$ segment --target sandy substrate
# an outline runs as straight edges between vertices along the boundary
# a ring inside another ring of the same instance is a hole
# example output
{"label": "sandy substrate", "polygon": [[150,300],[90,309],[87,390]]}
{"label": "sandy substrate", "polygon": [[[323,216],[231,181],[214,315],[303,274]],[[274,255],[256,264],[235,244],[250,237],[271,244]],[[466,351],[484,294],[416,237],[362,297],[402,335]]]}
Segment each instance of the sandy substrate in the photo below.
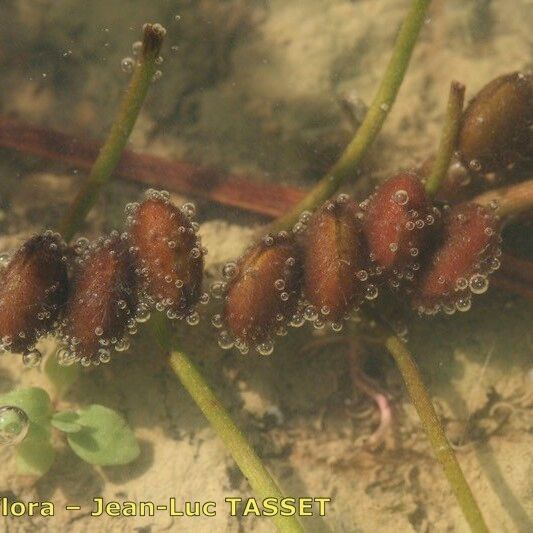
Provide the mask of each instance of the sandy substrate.
{"label": "sandy substrate", "polygon": [[[342,149],[378,82],[407,2],[403,0],[269,1],[187,2],[177,8],[166,2],[114,1],[79,2],[63,0],[55,2],[14,2],[0,8],[0,112],[82,135],[102,136],[127,77],[119,68],[142,22],[157,19],[168,27],[167,43],[178,51],[164,50],[163,78],[155,85],[132,139],[132,148],[250,173],[259,178],[310,186]],[[208,321],[214,306],[202,309],[203,322],[195,328],[183,327],[183,343],[289,495],[332,497],[326,517],[304,521],[311,532],[459,532],[467,530],[392,364],[377,348],[368,369],[390,396],[395,410],[395,434],[382,450],[370,451],[364,441],[378,423],[374,404],[351,385],[345,350],[339,344],[303,357],[301,351],[313,338],[310,330],[290,332],[271,357],[243,356],[219,350]],[[0,449],[0,497],[54,501],[57,515],[52,518],[0,517],[0,529],[7,531],[193,531],[273,531],[271,523],[263,518],[228,517],[225,496],[250,496],[249,487],[212,430],[173,375],[149,334],[140,332],[130,353],[115,357],[109,366],[84,374],[64,400],[65,409],[98,402],[123,412],[141,442],[142,456],[128,467],[96,468],[84,464],[59,442],[59,457],[49,474],[37,481],[16,477],[10,449]],[[409,330],[410,342],[452,441],[459,443],[458,457],[494,532],[533,531],[533,346],[531,302],[493,290],[478,300],[467,315],[414,321]],[[527,0],[491,3],[485,12],[481,1],[434,1],[399,99],[378,141],[365,162],[365,174],[349,192],[360,193],[398,167],[409,167],[435,150],[451,78],[465,82],[469,96],[495,75],[531,65],[531,22]],[[77,189],[82,174],[0,152],[0,249],[12,250],[30,233],[54,224]],[[221,264],[238,256],[264,220],[200,202],[201,235],[208,250],[208,283],[217,277]],[[176,518],[162,512],[153,517],[121,518],[87,516],[94,496],[123,501],[216,501],[217,517]],[[120,226],[126,202],[139,198],[142,190],[134,184],[114,183],[90,216],[86,231],[90,237]],[[17,357],[0,358],[0,393],[18,386],[49,386],[40,369],[25,370]],[[63,510],[67,503],[82,505],[83,511],[74,513]],[[53,351],[53,342],[47,341],[42,349]]]}

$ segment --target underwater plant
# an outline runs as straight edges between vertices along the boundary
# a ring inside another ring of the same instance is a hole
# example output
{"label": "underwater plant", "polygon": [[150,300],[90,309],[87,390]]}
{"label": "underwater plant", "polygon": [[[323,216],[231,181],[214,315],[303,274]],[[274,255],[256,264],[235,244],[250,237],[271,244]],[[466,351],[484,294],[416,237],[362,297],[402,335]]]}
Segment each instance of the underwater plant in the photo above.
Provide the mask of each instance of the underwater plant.
{"label": "underwater plant", "polygon": [[[424,184],[415,173],[402,171],[380,186],[371,197],[358,204],[345,195],[329,200],[343,181],[348,179],[385,120],[403,78],[428,2],[413,1],[379,91],[352,143],[328,175],[290,213],[276,221],[242,257],[224,267],[224,282],[217,282],[212,295],[223,299],[225,309],[213,319],[221,348],[237,347],[244,354],[252,347],[265,356],[273,352],[273,337],[286,334],[288,325],[298,327],[308,322],[320,330],[328,321],[335,332],[343,328],[357,305],[365,322],[374,322],[374,335],[384,343],[397,362],[426,431],[473,531],[488,530],[433,408],[410,353],[373,304],[388,290],[406,297],[423,313],[467,311],[472,294],[486,293],[489,275],[498,269],[500,223],[497,218],[531,207],[531,187],[515,202],[517,189],[490,193],[500,198],[481,196],[449,208],[435,204],[433,197],[446,177],[452,155],[457,146],[470,165],[473,150],[468,151],[471,106],[462,114],[463,87],[452,83],[447,119],[432,173]],[[163,192],[150,191],[140,204],[127,206],[126,226],[92,244],[80,239],[65,254],[61,237],[69,243],[116,166],[152,77],[164,32],[158,25],[145,26],[143,61],[137,66],[113,129],[85,184],[60,227],[60,236],[47,236],[55,241],[38,246],[30,261],[26,256],[27,244],[8,261],[4,280],[16,278],[24,282],[5,293],[5,304],[0,300],[0,324],[4,349],[36,354],[33,344],[42,333],[58,332],[63,344],[58,356],[64,365],[80,361],[84,367],[109,362],[111,351],[126,351],[128,334],[136,332],[137,324],[147,322],[170,355],[171,366],[225,442],[254,489],[262,496],[282,495],[278,487],[183,350],[173,350],[175,343],[168,319],[184,319],[193,325],[200,318],[194,306],[208,298],[202,291],[203,251],[190,203],[177,209]],[[79,437],[94,424],[123,426],[101,407],[92,406],[78,412],[52,414],[49,408],[40,420],[29,405],[7,395],[1,402],[12,409],[6,414],[6,426],[18,448],[32,441],[24,433],[24,415],[45,433],[45,441],[52,425],[66,434],[74,451],[90,462]],[[522,91],[513,105],[518,106],[531,135],[531,92]],[[280,531],[301,531],[301,527],[293,516],[275,518]],[[9,324],[7,310],[15,302],[22,301],[20,323]],[[484,102],[498,129],[500,112],[482,92],[476,100]],[[137,454],[126,430],[123,459],[132,460]],[[51,271],[43,280],[35,275],[34,261],[43,261]],[[523,140],[523,120],[515,122],[521,141],[512,148],[527,154]],[[494,143],[497,149],[503,141],[489,135],[487,141],[475,141],[480,154],[484,151],[483,142]],[[43,305],[52,309],[40,326],[38,314]],[[505,78],[531,84],[527,77],[514,74]],[[67,280],[65,264],[69,264],[73,274]],[[50,402],[40,392],[39,405]],[[41,242],[44,237],[34,237],[30,242]],[[110,443],[102,442],[101,451]]]}

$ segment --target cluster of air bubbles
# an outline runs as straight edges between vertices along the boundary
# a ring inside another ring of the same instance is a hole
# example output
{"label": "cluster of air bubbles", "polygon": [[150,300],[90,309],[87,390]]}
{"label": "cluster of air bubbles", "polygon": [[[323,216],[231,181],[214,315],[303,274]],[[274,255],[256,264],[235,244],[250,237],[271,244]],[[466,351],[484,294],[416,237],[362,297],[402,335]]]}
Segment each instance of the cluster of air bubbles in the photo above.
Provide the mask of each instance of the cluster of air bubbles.
{"label": "cluster of air bubbles", "polygon": [[131,341],[131,337],[137,333],[137,317],[128,319],[125,332],[119,337],[106,337],[102,328],[98,325],[94,330],[95,337],[98,337],[98,346],[95,353],[90,356],[81,354],[78,348],[81,339],[66,334],[62,334],[59,339],[59,347],[55,354],[57,361],[60,366],[70,366],[75,363],[80,363],[83,367],[96,366],[109,363],[111,360],[113,352],[126,352],[130,347]]}
{"label": "cluster of air bubbles", "polygon": [[292,230],[295,235],[302,234],[304,233],[311,219],[312,215],[311,211],[303,211],[300,215],[297,221],[293,227]]}
{"label": "cluster of air bubbles", "polygon": [[10,405],[0,406],[0,446],[8,446],[20,444],[27,435],[29,427],[29,420],[27,414],[23,410],[18,407]]}

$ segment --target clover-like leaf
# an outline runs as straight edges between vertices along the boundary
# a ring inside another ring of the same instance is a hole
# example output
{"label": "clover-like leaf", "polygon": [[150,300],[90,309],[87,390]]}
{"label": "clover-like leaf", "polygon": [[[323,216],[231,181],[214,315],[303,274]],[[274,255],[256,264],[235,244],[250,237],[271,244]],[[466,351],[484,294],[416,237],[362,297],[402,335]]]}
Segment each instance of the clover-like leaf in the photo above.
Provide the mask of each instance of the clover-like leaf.
{"label": "clover-like leaf", "polygon": [[33,387],[29,388],[24,388],[16,389],[6,394],[0,396],[0,405],[11,405],[23,410],[31,422],[45,426],[49,426],[52,413],[52,406],[50,398],[47,392],[40,388]]}
{"label": "clover-like leaf", "polygon": [[82,430],[82,426],[78,423],[79,417],[77,413],[69,411],[65,411],[61,412],[56,412],[53,416],[51,420],[51,425],[60,431],[66,433],[76,433]]}
{"label": "clover-like leaf", "polygon": [[41,426],[30,422],[30,429],[28,435],[21,444],[17,446],[16,459],[17,472],[21,475],[29,475],[39,477],[43,476],[49,470],[53,463],[55,458],[55,451],[50,441],[50,433]]}
{"label": "clover-like leaf", "polygon": [[140,452],[139,446],[134,434],[123,417],[115,411],[106,407],[94,404],[78,411],[78,418],[75,422],[83,427],[77,433],[69,433],[67,437],[69,444],[74,452],[82,459],[88,463],[102,466],[123,465],[131,462],[137,458]]}
{"label": "clover-like leaf", "polygon": [[23,441],[17,445],[16,460],[18,473],[24,475],[41,476],[45,474],[53,464],[55,453],[50,441],[51,428],[52,404],[48,394],[44,389],[34,387],[17,389],[0,397],[0,405],[8,405],[20,408],[27,416],[29,425],[27,434]]}

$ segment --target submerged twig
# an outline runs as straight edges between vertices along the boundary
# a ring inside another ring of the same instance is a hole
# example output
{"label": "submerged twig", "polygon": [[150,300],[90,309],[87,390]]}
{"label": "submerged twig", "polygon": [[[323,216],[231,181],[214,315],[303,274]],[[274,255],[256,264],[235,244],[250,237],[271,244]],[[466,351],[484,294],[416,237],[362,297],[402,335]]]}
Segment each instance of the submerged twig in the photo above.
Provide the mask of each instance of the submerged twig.
{"label": "submerged twig", "polygon": [[[286,212],[305,196],[305,190],[296,187],[258,180],[251,176],[229,173],[215,167],[203,166],[183,161],[173,160],[150,154],[124,150],[111,176],[140,183],[146,186],[167,190],[201,199],[205,199],[232,207],[271,217],[277,217]],[[84,170],[90,170],[103,144],[93,140],[83,139],[47,128],[32,125],[4,116],[0,116],[0,147],[12,149],[24,154],[32,155]]]}

